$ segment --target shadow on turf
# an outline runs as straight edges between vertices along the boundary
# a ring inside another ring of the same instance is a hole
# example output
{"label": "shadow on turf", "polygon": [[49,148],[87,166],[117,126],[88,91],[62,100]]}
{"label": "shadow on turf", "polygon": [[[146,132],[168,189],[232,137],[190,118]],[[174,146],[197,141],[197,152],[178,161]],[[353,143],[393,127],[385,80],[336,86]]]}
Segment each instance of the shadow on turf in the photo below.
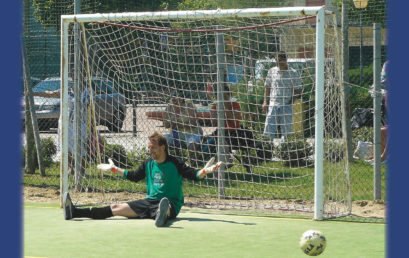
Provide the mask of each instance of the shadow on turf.
{"label": "shadow on turf", "polygon": [[[256,223],[242,223],[234,221],[228,220],[222,220],[203,218],[192,218],[186,217],[188,218],[178,218],[170,220],[165,224],[165,227],[178,228],[184,228],[182,227],[173,226],[172,227],[173,223],[180,221],[199,222],[218,222],[235,224],[242,225],[250,226],[252,225],[256,225]],[[74,218],[70,221],[83,221],[90,220],[89,218]],[[113,218],[108,219],[110,220],[130,220],[127,218],[120,218],[117,217]]]}
{"label": "shadow on turf", "polygon": [[245,225],[247,226],[252,225],[256,225],[256,223],[242,223],[234,221],[228,220],[222,220],[203,218],[192,218],[186,217],[188,218],[178,218],[171,220],[167,222],[166,226],[170,227],[174,223],[180,221],[199,222],[219,222],[228,223]]}

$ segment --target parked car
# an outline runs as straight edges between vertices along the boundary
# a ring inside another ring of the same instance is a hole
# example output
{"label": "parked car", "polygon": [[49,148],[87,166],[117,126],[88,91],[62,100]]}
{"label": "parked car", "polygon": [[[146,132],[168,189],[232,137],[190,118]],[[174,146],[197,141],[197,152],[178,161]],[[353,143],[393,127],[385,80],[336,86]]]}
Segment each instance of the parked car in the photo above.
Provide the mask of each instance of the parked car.
{"label": "parked car", "polygon": [[[113,82],[103,78],[93,77],[91,81],[92,88],[94,92],[94,99],[96,119],[97,125],[102,125],[107,126],[110,131],[115,132],[119,132],[122,127],[126,112],[125,97],[116,91]],[[34,96],[34,102],[40,131],[58,127],[58,121],[60,114],[60,98],[49,98]],[[60,89],[60,77],[52,77],[44,80],[39,83],[33,88],[33,92],[39,92],[52,91]],[[72,91],[73,83],[72,79],[69,79],[69,87]],[[23,99],[23,104],[24,110],[28,110],[25,107]],[[84,83],[88,83],[86,78]]]}

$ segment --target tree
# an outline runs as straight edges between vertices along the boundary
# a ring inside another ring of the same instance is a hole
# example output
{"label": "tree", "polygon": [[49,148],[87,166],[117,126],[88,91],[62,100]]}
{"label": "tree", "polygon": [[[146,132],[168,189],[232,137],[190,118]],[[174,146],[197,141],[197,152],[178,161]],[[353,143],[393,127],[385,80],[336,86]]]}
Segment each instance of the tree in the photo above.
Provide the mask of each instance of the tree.
{"label": "tree", "polygon": [[269,7],[280,6],[285,5],[285,2],[277,1],[261,1],[235,0],[225,0],[221,1],[217,0],[182,0],[178,5],[178,10],[199,10],[214,9],[218,8],[223,9],[231,9],[250,8],[259,7],[257,8]]}
{"label": "tree", "polygon": [[[386,0],[368,0],[368,4],[366,8],[362,10],[363,23],[364,22],[368,24],[378,23],[382,26],[386,26]],[[348,11],[348,16],[351,21],[358,20],[359,14],[361,11],[354,6],[353,0],[347,0],[349,6]],[[338,11],[341,11],[342,5],[343,0],[336,0],[333,4],[337,7]]]}
{"label": "tree", "polygon": [[[100,13],[121,12],[154,11],[162,10],[166,7],[170,7],[174,6],[181,1],[175,0],[168,1],[164,0],[133,0],[135,1],[127,0],[91,0],[87,1],[82,1],[81,9],[81,13]],[[38,22],[39,22],[46,28],[53,27],[59,31],[60,27],[60,16],[66,14],[74,14],[74,1],[48,0],[32,0],[34,9],[34,16]]]}
{"label": "tree", "polygon": [[217,7],[218,1],[214,0],[184,0],[178,4],[178,9],[181,10],[203,10],[216,9]]}
{"label": "tree", "polygon": [[[269,7],[282,5],[282,3],[278,3],[254,2],[246,0],[226,0],[222,1],[216,0],[132,0],[81,0],[81,13],[100,13],[123,12],[157,11],[162,10],[200,10],[221,8],[221,9],[261,7]],[[46,28],[55,28],[58,32],[60,29],[60,16],[66,14],[74,14],[74,1],[70,0],[31,0],[34,8],[34,18]]]}

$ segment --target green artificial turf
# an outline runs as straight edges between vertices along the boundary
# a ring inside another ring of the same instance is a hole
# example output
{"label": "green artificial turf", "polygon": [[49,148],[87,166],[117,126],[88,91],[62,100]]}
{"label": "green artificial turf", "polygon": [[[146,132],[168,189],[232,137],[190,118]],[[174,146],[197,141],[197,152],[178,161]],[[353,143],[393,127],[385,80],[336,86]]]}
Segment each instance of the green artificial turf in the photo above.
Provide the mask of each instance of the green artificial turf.
{"label": "green artificial turf", "polygon": [[75,219],[68,221],[64,221],[62,211],[57,204],[24,203],[24,256],[29,257],[179,257],[307,257],[300,249],[298,243],[303,232],[310,229],[320,230],[327,237],[327,248],[320,257],[367,257],[373,258],[385,256],[385,225],[381,224],[327,221],[316,221],[305,219],[277,218],[202,212],[184,207],[178,217],[165,228],[155,228],[153,220],[132,220],[119,217],[115,217],[105,220]]}

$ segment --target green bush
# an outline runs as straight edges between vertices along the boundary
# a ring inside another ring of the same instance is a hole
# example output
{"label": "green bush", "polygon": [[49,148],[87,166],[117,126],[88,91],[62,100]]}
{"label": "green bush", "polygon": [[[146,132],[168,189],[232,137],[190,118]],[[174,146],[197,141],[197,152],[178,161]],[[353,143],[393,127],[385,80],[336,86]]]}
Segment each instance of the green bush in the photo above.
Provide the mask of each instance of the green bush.
{"label": "green bush", "polygon": [[271,141],[270,137],[261,135],[257,138],[259,139],[255,139],[255,145],[256,145],[254,150],[250,150],[251,164],[258,165],[259,165],[263,162],[268,162],[272,160],[274,151],[274,144],[269,142]]}
{"label": "green bush", "polygon": [[264,87],[261,81],[254,87],[253,92],[248,93],[247,81],[243,81],[245,82],[239,84],[237,88],[237,92],[234,92],[234,96],[237,98],[240,103],[243,118],[243,125],[247,127],[247,128],[251,128],[255,131],[259,133],[263,131],[265,118],[265,113],[262,109],[262,104],[264,100]]}
{"label": "green bush", "polygon": [[285,142],[277,146],[274,150],[275,156],[280,158],[286,166],[295,167],[301,167],[313,165],[309,158],[313,154],[312,147],[306,142],[304,137],[300,134],[293,134],[288,136]]}
{"label": "green bush", "polygon": [[356,85],[360,85],[360,86],[365,88],[369,88],[369,86],[373,84],[373,65],[371,64],[367,66],[365,66],[363,67],[362,76],[362,84],[360,84],[360,68],[350,69],[349,72],[349,82]]}
{"label": "green bush", "polygon": [[373,142],[374,133],[373,128],[374,127],[362,127],[352,131],[352,146],[353,148],[357,146],[358,141],[369,142]]}
{"label": "green bush", "polygon": [[[41,139],[41,150],[43,157],[43,164],[46,168],[51,166],[53,162],[53,157],[57,152],[57,148],[52,138],[48,137],[49,138],[45,138]],[[38,169],[39,165],[37,157],[37,151],[35,146],[33,146],[34,148],[35,162],[35,168]],[[26,146],[24,146],[23,149],[22,164],[24,168],[25,164]]]}
{"label": "green bush", "polygon": [[139,164],[149,157],[150,157],[150,155],[148,149],[145,147],[137,151],[128,152],[127,155],[127,163],[129,167],[135,167],[139,166]]}
{"label": "green bush", "polygon": [[350,86],[349,95],[349,109],[350,115],[357,108],[367,108],[372,107],[373,103],[373,99],[368,91],[370,87],[373,83],[373,67],[374,66],[371,65],[363,67],[363,72],[362,79],[363,83],[361,86],[360,84],[360,72],[359,68],[349,70],[349,82],[354,85],[358,85],[361,87],[355,86]]}
{"label": "green bush", "polygon": [[102,159],[104,163],[108,163],[108,159],[112,159],[116,166],[121,167],[127,168],[131,164],[128,164],[127,159],[127,153],[125,149],[122,145],[116,144],[111,144],[105,143],[103,152]]}

